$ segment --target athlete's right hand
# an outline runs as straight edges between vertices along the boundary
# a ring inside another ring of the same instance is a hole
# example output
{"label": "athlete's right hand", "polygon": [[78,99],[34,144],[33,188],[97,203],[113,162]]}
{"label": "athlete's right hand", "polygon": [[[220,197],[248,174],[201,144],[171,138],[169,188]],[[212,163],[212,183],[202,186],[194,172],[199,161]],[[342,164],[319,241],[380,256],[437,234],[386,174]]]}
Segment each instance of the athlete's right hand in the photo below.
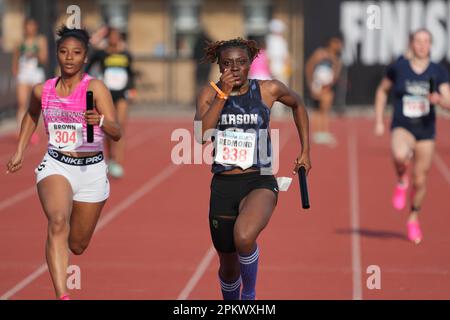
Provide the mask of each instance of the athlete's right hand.
{"label": "athlete's right hand", "polygon": [[231,69],[225,69],[220,78],[221,88],[222,91],[227,95],[229,95],[232,91],[232,90],[236,83],[239,79],[239,77],[236,77],[232,74]]}
{"label": "athlete's right hand", "polygon": [[7,164],[7,169],[6,173],[13,173],[21,169],[23,162],[23,153],[19,152],[16,152],[12,157]]}
{"label": "athlete's right hand", "polygon": [[384,125],[384,123],[382,122],[376,122],[375,126],[374,131],[375,136],[378,136],[379,137],[383,135],[385,130]]}

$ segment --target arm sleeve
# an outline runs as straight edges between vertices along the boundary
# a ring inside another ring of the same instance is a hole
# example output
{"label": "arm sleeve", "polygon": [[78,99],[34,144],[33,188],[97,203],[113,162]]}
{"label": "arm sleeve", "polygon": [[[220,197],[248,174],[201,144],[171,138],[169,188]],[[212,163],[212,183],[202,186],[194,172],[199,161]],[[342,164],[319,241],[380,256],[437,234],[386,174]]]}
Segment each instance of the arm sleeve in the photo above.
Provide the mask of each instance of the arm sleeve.
{"label": "arm sleeve", "polygon": [[132,66],[133,62],[133,58],[130,53],[127,53],[128,58],[129,62],[127,68],[128,78],[128,82],[127,89],[133,89],[135,88],[135,84],[134,73],[131,66]]}
{"label": "arm sleeve", "polygon": [[447,69],[442,65],[438,65],[438,70],[436,82],[437,87],[444,83],[448,83],[449,81],[449,74]]}
{"label": "arm sleeve", "polygon": [[[102,60],[102,51],[98,50],[94,50],[96,51],[92,52],[88,59],[85,69],[85,70],[88,74],[90,70],[93,65]],[[102,68],[103,70],[103,65]]]}
{"label": "arm sleeve", "polygon": [[396,76],[396,64],[394,63],[387,67],[386,72],[385,74],[387,78],[393,82],[395,82]]}

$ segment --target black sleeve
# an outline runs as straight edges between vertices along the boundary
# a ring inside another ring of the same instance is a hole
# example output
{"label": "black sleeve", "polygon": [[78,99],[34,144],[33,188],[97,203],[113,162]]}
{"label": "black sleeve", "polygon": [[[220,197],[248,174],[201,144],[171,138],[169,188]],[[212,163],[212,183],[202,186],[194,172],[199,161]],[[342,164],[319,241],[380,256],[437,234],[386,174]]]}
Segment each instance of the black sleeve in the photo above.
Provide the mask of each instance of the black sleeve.
{"label": "black sleeve", "polygon": [[389,79],[393,82],[395,82],[396,78],[396,69],[397,63],[393,63],[387,67],[385,75]]}
{"label": "black sleeve", "polygon": [[128,80],[127,89],[133,89],[135,88],[135,84],[134,73],[132,69],[133,59],[132,55],[128,52],[126,54],[128,58],[129,62],[127,68]]}
{"label": "black sleeve", "polygon": [[436,82],[437,87],[444,83],[448,83],[449,81],[449,75],[448,71],[444,66],[439,64],[438,66],[438,70]]}
{"label": "black sleeve", "polygon": [[103,50],[96,50],[88,57],[88,61],[85,68],[85,70],[88,74],[93,65],[100,62],[102,70],[104,69],[102,63],[104,54]]}

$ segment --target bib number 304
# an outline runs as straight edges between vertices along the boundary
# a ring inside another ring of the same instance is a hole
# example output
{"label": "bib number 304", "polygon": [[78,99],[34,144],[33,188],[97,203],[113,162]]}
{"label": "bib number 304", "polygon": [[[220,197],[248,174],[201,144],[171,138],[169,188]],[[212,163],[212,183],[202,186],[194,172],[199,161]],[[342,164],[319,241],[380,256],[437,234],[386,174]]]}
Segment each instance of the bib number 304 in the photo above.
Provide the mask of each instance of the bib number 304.
{"label": "bib number 304", "polygon": [[49,138],[50,144],[57,148],[61,150],[70,151],[75,149],[82,144],[83,139],[82,136],[82,123],[48,123]]}

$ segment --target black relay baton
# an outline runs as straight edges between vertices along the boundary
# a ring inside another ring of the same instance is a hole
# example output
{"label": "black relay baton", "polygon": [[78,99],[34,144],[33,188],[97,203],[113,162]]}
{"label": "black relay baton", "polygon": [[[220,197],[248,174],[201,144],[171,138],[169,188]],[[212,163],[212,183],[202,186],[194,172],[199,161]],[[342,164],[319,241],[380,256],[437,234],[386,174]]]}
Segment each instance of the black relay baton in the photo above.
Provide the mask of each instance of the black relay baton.
{"label": "black relay baton", "polygon": [[[91,91],[87,91],[86,94],[86,110],[93,110],[94,106],[93,96],[93,92]],[[94,140],[94,130],[93,125],[87,124],[87,141],[88,143],[92,143]]]}
{"label": "black relay baton", "polygon": [[299,181],[301,198],[302,206],[303,209],[309,209],[310,207],[309,197],[308,190],[306,174],[306,170],[302,165],[298,170],[298,177]]}

